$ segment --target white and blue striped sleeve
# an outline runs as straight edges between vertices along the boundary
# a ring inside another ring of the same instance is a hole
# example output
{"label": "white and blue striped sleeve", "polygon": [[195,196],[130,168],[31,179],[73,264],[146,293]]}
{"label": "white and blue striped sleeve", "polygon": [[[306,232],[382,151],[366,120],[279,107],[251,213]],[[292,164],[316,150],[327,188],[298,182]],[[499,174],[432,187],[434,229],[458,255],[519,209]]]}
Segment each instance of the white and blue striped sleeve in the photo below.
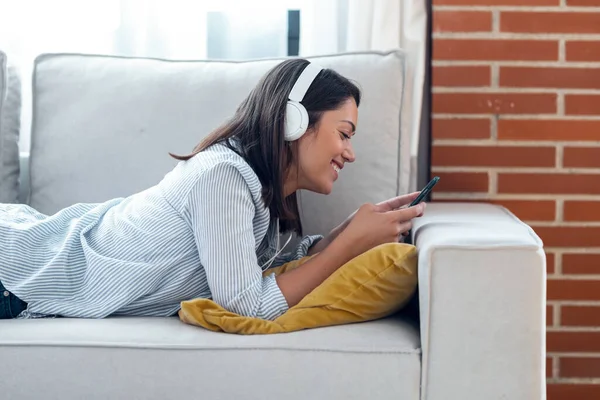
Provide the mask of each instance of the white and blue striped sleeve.
{"label": "white and blue striped sleeve", "polygon": [[307,256],[310,248],[320,240],[323,239],[323,235],[307,235],[302,238],[293,251],[282,254],[275,259],[271,268],[275,268],[284,264]]}
{"label": "white and blue striped sleeve", "polygon": [[213,301],[230,311],[239,315],[264,319],[273,320],[287,311],[289,307],[273,275],[263,278],[262,270],[258,264],[256,253],[256,242],[253,223],[255,214],[255,207],[249,186],[236,166],[226,163],[220,163],[205,172],[191,190],[188,206],[188,210],[200,256],[201,263],[205,270]]}

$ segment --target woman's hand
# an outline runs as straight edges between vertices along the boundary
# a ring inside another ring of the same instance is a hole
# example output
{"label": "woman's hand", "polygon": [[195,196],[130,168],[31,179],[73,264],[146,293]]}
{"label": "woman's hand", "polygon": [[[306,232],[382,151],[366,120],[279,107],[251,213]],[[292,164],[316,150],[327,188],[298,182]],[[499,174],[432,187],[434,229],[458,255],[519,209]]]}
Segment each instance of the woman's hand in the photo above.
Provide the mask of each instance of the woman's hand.
{"label": "woman's hand", "polygon": [[[411,202],[418,196],[420,192],[415,192],[403,195],[392,198],[376,204],[375,206],[381,211],[384,212],[395,210],[407,205]],[[354,217],[358,210],[357,210],[349,216],[346,220],[332,231],[336,233],[336,237],[340,233],[347,227]]]}
{"label": "woman's hand", "polygon": [[406,197],[402,200],[394,201],[395,199],[374,205],[372,204],[365,204],[358,209],[344,231],[339,234],[338,238],[351,253],[353,258],[381,244],[394,242],[398,242],[401,236],[412,229],[412,220],[417,217],[421,216],[425,210],[426,204],[422,203],[412,207],[395,207],[402,202],[406,204],[406,199],[411,198],[412,194]]}
{"label": "woman's hand", "polygon": [[377,204],[381,211],[389,211],[396,210],[402,207],[409,205],[413,200],[417,198],[420,192],[415,192],[403,195],[392,198]]}
{"label": "woman's hand", "polygon": [[[403,195],[392,198],[376,204],[379,209],[384,212],[398,209],[409,204],[418,196],[420,192],[415,192]],[[351,222],[358,210],[356,210],[349,216],[348,216],[344,222],[332,230],[328,236],[329,242],[333,241],[349,224]]]}
{"label": "woman's hand", "polygon": [[[351,222],[358,211],[357,209],[343,222],[335,228],[324,238],[318,242],[309,249],[308,255],[313,255],[322,251],[339,236],[339,234],[343,232]],[[413,193],[402,195],[386,200],[374,205],[382,212],[386,212],[396,210],[409,204],[418,196],[420,192],[413,192]],[[418,215],[419,218],[422,215]]]}

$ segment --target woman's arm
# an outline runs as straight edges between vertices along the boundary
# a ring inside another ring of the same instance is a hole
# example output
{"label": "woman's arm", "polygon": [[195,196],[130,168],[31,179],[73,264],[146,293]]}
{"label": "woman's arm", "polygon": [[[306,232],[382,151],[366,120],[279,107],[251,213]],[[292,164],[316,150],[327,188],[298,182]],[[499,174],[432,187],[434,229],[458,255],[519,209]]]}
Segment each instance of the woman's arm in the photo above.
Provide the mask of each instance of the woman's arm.
{"label": "woman's arm", "polygon": [[330,236],[327,236],[318,241],[312,246],[309,249],[307,253],[308,256],[312,256],[316,254],[320,253],[325,250],[325,249],[331,242]]}
{"label": "woman's arm", "polygon": [[254,219],[256,210],[250,189],[238,168],[231,164],[220,164],[203,173],[190,192],[186,209],[194,234],[201,264],[204,269],[213,300],[226,309],[239,315],[273,320],[288,310],[288,304],[277,283],[274,275],[264,277],[256,256],[256,240],[254,234]]}
{"label": "woman's arm", "polygon": [[[304,297],[318,286],[334,272],[340,267],[352,259],[354,255],[348,251],[348,244],[341,238],[323,246],[315,256],[300,267],[279,275],[277,278],[277,283],[286,300],[289,307],[292,307],[301,301]],[[314,249],[326,239],[322,239],[312,248]]]}
{"label": "woman's arm", "polygon": [[425,203],[405,209],[388,211],[385,206],[366,204],[362,206],[356,213],[345,229],[341,232],[320,252],[299,267],[283,273],[277,277],[277,282],[289,306],[292,307],[319,285],[340,267],[364,252],[381,244],[398,242],[400,236],[412,227],[412,219],[422,214],[425,207]]}

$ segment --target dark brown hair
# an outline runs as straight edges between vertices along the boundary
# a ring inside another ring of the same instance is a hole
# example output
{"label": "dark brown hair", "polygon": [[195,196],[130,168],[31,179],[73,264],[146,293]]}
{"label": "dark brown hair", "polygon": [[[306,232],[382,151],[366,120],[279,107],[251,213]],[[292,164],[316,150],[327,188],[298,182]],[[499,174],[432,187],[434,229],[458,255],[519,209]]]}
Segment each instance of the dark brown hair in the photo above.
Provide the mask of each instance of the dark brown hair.
{"label": "dark brown hair", "polygon": [[[307,60],[296,58],[283,61],[266,73],[244,101],[240,104],[232,118],[216,129],[195,147],[191,154],[184,156],[170,155],[179,160],[187,160],[216,143],[224,144],[244,158],[257,175],[263,187],[262,194],[265,206],[269,207],[271,218],[280,218],[280,230],[284,232],[293,231],[302,236],[302,227],[299,215],[296,192],[284,198],[284,184],[285,174],[294,159],[295,149],[295,142],[285,142],[284,135],[285,111],[289,93],[300,74],[308,64]],[[302,102],[309,115],[309,129],[317,125],[324,112],[337,109],[348,99],[353,98],[358,106],[360,102],[361,94],[359,88],[349,80],[330,69],[323,69],[310,86]]]}

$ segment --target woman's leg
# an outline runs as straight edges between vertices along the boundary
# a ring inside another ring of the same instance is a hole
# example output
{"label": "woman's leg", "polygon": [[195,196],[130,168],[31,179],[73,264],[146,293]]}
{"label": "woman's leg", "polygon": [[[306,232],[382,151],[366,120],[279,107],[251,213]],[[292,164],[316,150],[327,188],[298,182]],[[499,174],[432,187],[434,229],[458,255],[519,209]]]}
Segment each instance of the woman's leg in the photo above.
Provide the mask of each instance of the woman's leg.
{"label": "woman's leg", "polygon": [[0,281],[0,319],[11,319],[16,317],[23,311],[27,308],[27,304],[8,291]]}

